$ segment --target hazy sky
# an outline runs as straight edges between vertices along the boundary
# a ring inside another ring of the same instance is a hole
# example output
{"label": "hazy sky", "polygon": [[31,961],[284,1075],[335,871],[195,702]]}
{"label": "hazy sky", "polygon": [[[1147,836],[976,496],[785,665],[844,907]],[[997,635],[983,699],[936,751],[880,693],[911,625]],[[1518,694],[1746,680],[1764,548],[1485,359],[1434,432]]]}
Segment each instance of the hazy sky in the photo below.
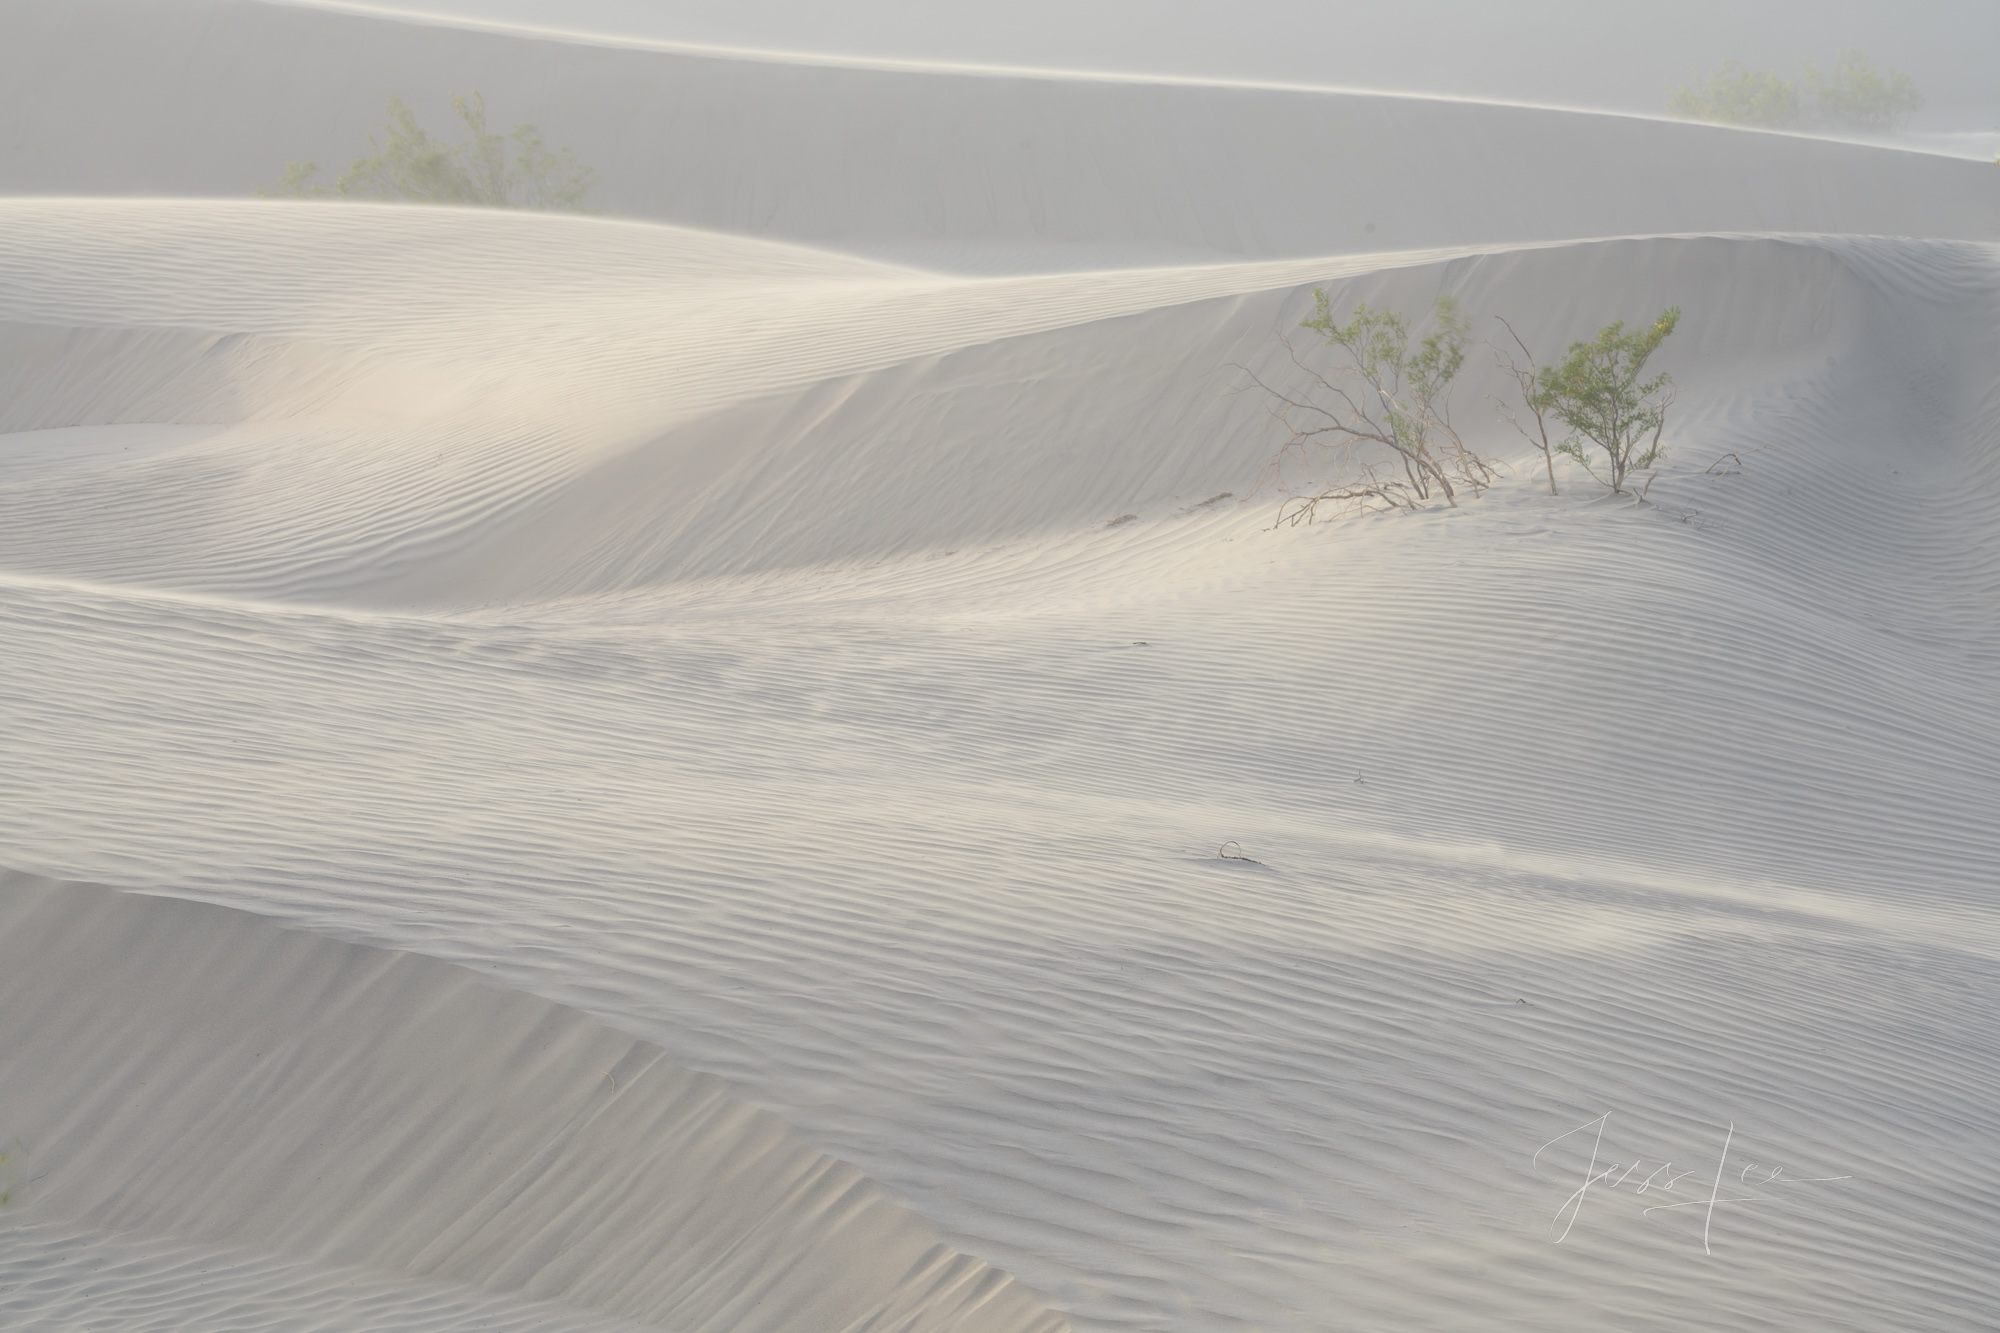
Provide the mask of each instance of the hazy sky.
{"label": "hazy sky", "polygon": [[1541,101],[1643,111],[1660,110],[1668,88],[1729,58],[1795,75],[1804,59],[1828,65],[1841,47],[1859,47],[1881,66],[1909,71],[1930,102],[1918,125],[1988,130],[2000,116],[2000,0],[1430,0],[1005,0],[839,0],[376,0],[364,7],[403,8],[668,40],[843,54],[1277,80]]}

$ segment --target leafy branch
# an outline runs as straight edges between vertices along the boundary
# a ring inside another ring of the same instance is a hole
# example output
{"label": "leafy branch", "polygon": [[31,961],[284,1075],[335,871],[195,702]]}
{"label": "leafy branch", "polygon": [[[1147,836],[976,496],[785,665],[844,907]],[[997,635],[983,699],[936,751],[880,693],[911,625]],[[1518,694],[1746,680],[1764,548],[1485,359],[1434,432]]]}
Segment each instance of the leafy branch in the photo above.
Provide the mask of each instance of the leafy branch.
{"label": "leafy branch", "polygon": [[1550,439],[1547,418],[1547,407],[1538,390],[1539,367],[1534,357],[1510,323],[1502,317],[1495,316],[1505,329],[1514,345],[1513,351],[1501,345],[1494,347],[1497,366],[1514,380],[1535,428],[1532,434],[1510,403],[1492,396],[1496,412],[1544,456],[1550,495],[1559,494],[1552,460],[1558,448]]}
{"label": "leafy branch", "polygon": [[1454,507],[1461,492],[1477,493],[1495,480],[1494,465],[1466,448],[1449,419],[1449,390],[1464,362],[1468,326],[1451,297],[1440,298],[1433,309],[1434,329],[1412,346],[1408,321],[1395,312],[1358,303],[1345,321],[1336,318],[1328,294],[1316,290],[1314,314],[1302,322],[1332,353],[1332,364],[1322,369],[1308,363],[1291,337],[1281,339],[1304,387],[1296,389],[1272,385],[1247,367],[1237,367],[1268,398],[1272,415],[1290,435],[1277,461],[1330,462],[1338,480],[1287,500],[1279,513],[1281,523],[1311,522],[1323,505],[1414,509],[1437,498]]}
{"label": "leafy branch", "polygon": [[[1647,360],[1676,329],[1681,311],[1670,306],[1648,328],[1626,332],[1623,320],[1604,326],[1590,342],[1573,342],[1562,361],[1536,374],[1526,403],[1539,419],[1545,414],[1563,422],[1572,432],[1555,449],[1574,460],[1615,493],[1624,493],[1631,474],[1650,467],[1665,455],[1661,440],[1666,415],[1674,397],[1671,377],[1664,373],[1642,379]],[[1604,456],[1594,463],[1591,446]]]}

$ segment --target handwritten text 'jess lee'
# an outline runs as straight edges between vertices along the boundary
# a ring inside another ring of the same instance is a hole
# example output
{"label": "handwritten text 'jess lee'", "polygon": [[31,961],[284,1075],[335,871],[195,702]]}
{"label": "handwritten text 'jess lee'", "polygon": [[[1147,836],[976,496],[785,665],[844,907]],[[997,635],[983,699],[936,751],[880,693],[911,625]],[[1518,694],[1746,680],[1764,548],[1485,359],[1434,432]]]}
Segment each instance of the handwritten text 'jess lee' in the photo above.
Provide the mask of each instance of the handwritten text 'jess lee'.
{"label": "handwritten text 'jess lee'", "polygon": [[[1554,1243],[1565,1241],[1582,1212],[1584,1201],[1593,1187],[1615,1190],[1630,1185],[1636,1195],[1675,1193],[1678,1183],[1695,1174],[1696,1167],[1676,1172],[1667,1160],[1644,1172],[1648,1159],[1611,1163],[1600,1168],[1604,1130],[1613,1112],[1608,1112],[1544,1143],[1534,1156],[1534,1167],[1539,1175],[1542,1155],[1566,1140],[1591,1134],[1591,1153],[1579,1185],[1556,1211],[1550,1230],[1560,1229]],[[1715,1210],[1720,1206],[1761,1202],[1770,1195],[1737,1194],[1739,1188],[1775,1189],[1780,1186],[1816,1184],[1851,1179],[1847,1176],[1823,1177],[1798,1177],[1787,1175],[1784,1168],[1749,1161],[1736,1172],[1737,1186],[1724,1184],[1735,1126],[1730,1122],[1712,1177],[1704,1168],[1698,1185],[1690,1187],[1699,1197],[1652,1204],[1642,1210],[1647,1215],[1657,1211],[1692,1208],[1704,1210],[1703,1246],[1712,1255],[1711,1236]]]}

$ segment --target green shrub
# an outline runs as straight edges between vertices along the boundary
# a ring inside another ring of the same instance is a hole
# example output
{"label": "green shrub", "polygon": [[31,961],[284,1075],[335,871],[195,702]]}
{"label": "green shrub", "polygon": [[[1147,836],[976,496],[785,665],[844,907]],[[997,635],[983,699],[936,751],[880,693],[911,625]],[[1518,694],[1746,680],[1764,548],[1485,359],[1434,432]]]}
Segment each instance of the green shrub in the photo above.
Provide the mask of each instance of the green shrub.
{"label": "green shrub", "polygon": [[1879,133],[1891,131],[1925,102],[1906,73],[1879,73],[1866,55],[1852,49],[1840,51],[1831,72],[1823,73],[1808,61],[1798,85],[1771,71],[1751,70],[1734,61],[1726,62],[1716,74],[1696,78],[1669,94],[1668,110],[1677,116],[1719,123],[1782,129],[1804,126]]}
{"label": "green shrub", "polygon": [[1713,75],[1677,89],[1669,96],[1669,111],[1682,117],[1720,123],[1788,129],[1800,123],[1801,101],[1793,84],[1773,72],[1747,69],[1735,61],[1728,61]]}
{"label": "green shrub", "polygon": [[1460,491],[1476,493],[1494,481],[1494,465],[1465,447],[1450,421],[1448,395],[1463,363],[1468,327],[1450,296],[1439,298],[1433,310],[1433,330],[1413,344],[1408,320],[1393,311],[1357,304],[1345,321],[1336,319],[1325,291],[1315,291],[1315,311],[1300,326],[1317,334],[1331,356],[1324,368],[1307,363],[1289,337],[1283,340],[1303,387],[1275,387],[1244,368],[1252,383],[1271,398],[1273,415],[1291,431],[1275,467],[1291,456],[1310,466],[1331,465],[1335,478],[1308,494],[1293,496],[1281,510],[1280,521],[1311,522],[1320,506],[1414,508],[1437,498],[1455,507]]}
{"label": "green shrub", "polygon": [[301,198],[356,197],[430,203],[585,212],[582,201],[596,177],[567,150],[548,150],[536,125],[522,123],[506,136],[488,130],[483,96],[475,91],[469,99],[453,94],[451,106],[471,136],[457,145],[433,139],[399,98],[389,98],[386,121],[370,139],[372,154],[356,159],[331,188],[315,183],[316,162],[289,162],[272,196]]}
{"label": "green shrub", "polygon": [[1894,130],[1907,115],[1921,108],[1924,102],[1909,75],[1901,72],[1880,73],[1860,51],[1843,49],[1830,72],[1824,74],[1808,62],[1802,79],[1814,106],[1817,118],[1823,123],[1842,128],[1879,133]]}
{"label": "green shrub", "polygon": [[[1651,467],[1665,455],[1660,441],[1667,410],[1672,401],[1671,377],[1664,373],[1642,380],[1645,363],[1677,326],[1681,310],[1670,306],[1647,328],[1626,333],[1623,320],[1602,327],[1592,341],[1572,343],[1562,361],[1540,370],[1529,408],[1565,423],[1572,433],[1555,447],[1616,493],[1624,493],[1632,473]],[[1592,447],[1604,457],[1594,461]]]}

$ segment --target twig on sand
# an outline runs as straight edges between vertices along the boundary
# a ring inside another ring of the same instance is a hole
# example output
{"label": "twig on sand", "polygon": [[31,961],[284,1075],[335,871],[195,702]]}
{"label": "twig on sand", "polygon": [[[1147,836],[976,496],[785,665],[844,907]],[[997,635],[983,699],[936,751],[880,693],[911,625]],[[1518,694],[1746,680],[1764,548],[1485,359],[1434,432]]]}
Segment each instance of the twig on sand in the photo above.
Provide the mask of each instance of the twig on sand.
{"label": "twig on sand", "polygon": [[[1761,445],[1741,452],[1730,452],[1722,454],[1704,470],[1704,475],[1726,476],[1739,474],[1743,469],[1745,456],[1761,452],[1773,447],[1769,445]],[[1732,462],[1731,466],[1724,465]]]}

